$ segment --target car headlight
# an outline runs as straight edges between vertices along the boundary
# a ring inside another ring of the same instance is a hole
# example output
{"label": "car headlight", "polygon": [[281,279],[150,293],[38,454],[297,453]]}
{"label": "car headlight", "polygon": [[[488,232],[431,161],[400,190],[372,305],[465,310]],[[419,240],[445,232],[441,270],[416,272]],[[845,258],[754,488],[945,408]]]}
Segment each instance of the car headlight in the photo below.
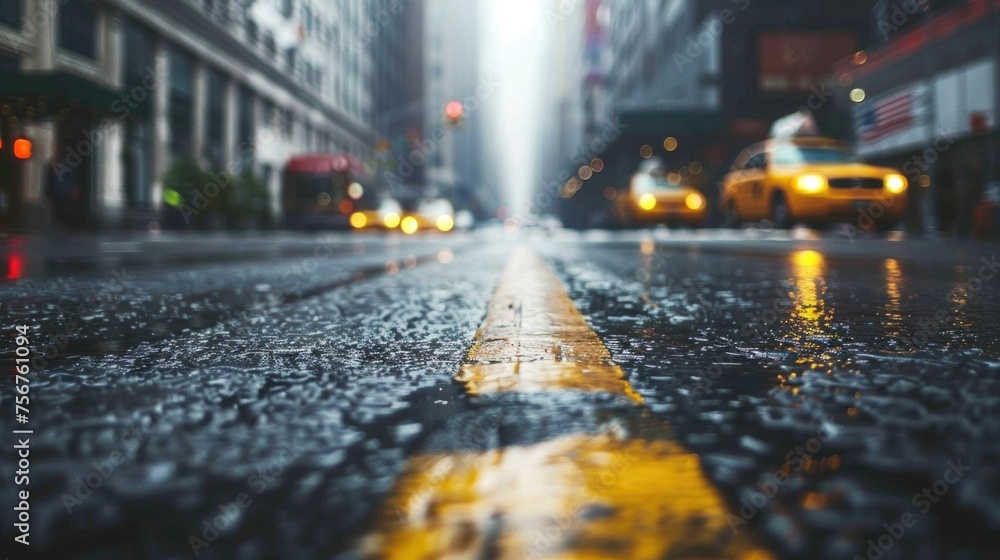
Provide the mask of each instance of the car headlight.
{"label": "car headlight", "polygon": [[639,206],[644,210],[648,211],[652,210],[656,207],[657,203],[656,199],[654,195],[649,193],[646,193],[640,197],[639,202]]}
{"label": "car headlight", "polygon": [[454,220],[451,216],[447,215],[440,215],[436,221],[436,225],[439,230],[443,232],[449,232],[454,228],[455,224]]}
{"label": "car headlight", "polygon": [[366,227],[368,221],[366,215],[360,212],[356,212],[350,216],[350,224],[356,229],[361,229]]}
{"label": "car headlight", "polygon": [[408,216],[402,219],[401,225],[401,229],[405,234],[410,235],[416,233],[419,228],[418,222],[413,216]]}
{"label": "car headlight", "polygon": [[824,176],[815,174],[797,176],[794,180],[794,188],[799,192],[805,194],[815,194],[826,190],[827,186],[827,181]]}
{"label": "car headlight", "polygon": [[685,202],[686,206],[691,210],[700,210],[704,206],[705,202],[704,198],[700,194],[692,193],[686,197]]}
{"label": "car headlight", "polygon": [[401,217],[397,213],[393,212],[388,212],[383,218],[383,222],[385,226],[389,229],[393,229],[399,226],[401,221]]}
{"label": "car headlight", "polygon": [[885,177],[884,182],[885,187],[890,193],[899,194],[905,191],[908,185],[905,177],[898,174],[890,174]]}

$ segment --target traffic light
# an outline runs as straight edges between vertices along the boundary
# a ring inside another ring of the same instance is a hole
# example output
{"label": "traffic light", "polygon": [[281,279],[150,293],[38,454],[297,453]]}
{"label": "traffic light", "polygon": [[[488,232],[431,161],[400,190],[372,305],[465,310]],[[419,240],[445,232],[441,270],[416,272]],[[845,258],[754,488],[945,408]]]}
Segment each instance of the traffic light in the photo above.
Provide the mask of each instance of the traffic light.
{"label": "traffic light", "polygon": [[14,140],[12,149],[14,157],[21,160],[28,160],[32,155],[33,145],[31,141],[23,138]]}
{"label": "traffic light", "polygon": [[[9,147],[14,158],[20,160],[26,160],[31,158],[33,151],[33,144],[31,140],[23,138],[16,138]],[[8,145],[0,137],[0,152]]]}
{"label": "traffic light", "polygon": [[464,105],[459,101],[449,101],[445,107],[445,115],[448,125],[452,127],[458,127],[463,123],[464,111]]}

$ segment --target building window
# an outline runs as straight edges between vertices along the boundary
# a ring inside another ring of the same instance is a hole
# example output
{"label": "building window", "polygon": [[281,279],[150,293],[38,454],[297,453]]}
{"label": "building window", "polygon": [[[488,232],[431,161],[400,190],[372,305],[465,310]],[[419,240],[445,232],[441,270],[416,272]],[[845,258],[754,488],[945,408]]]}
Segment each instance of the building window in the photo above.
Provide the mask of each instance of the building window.
{"label": "building window", "polygon": [[274,58],[277,53],[277,48],[275,38],[272,32],[267,32],[264,36],[264,44],[265,50],[270,58]]}
{"label": "building window", "polygon": [[280,121],[277,108],[274,103],[269,100],[264,99],[262,103],[262,117],[266,127],[273,130],[278,127]]}
{"label": "building window", "polygon": [[169,103],[170,117],[170,146],[173,159],[193,158],[193,62],[189,55],[181,51],[171,50],[170,55],[170,99]]}
{"label": "building window", "polygon": [[0,23],[17,28],[21,28],[22,24],[22,0],[5,0],[0,3]]}
{"label": "building window", "polygon": [[290,47],[285,50],[285,58],[286,64],[289,70],[294,74],[296,68],[297,54],[297,47]]}
{"label": "building window", "polygon": [[253,91],[245,87],[241,87],[239,91],[239,98],[237,132],[237,160],[240,165],[240,169],[247,170],[253,170],[254,160],[256,127],[255,118],[255,97]]}
{"label": "building window", "polygon": [[225,122],[226,78],[218,71],[210,69],[206,73],[206,85],[207,89],[206,102],[206,137],[204,147],[204,156],[213,168],[221,168],[223,163],[225,136],[224,137]]}
{"label": "building window", "polygon": [[259,39],[259,27],[252,17],[248,16],[245,20],[245,27],[246,39],[251,45],[256,46]]}
{"label": "building window", "polygon": [[229,21],[229,9],[230,8],[228,0],[203,0],[203,5],[206,12],[213,18],[223,22]]}
{"label": "building window", "polygon": [[70,0],[60,7],[59,16],[59,47],[68,50],[92,59],[96,59],[97,49],[97,15],[95,9],[90,5],[78,0]]}
{"label": "building window", "polygon": [[288,139],[294,138],[295,130],[295,114],[293,110],[287,109],[282,114],[281,119],[282,117],[281,126],[284,134]]}
{"label": "building window", "polygon": [[281,14],[286,18],[291,18],[294,13],[294,0],[282,0],[281,5]]}
{"label": "building window", "polygon": [[124,166],[126,198],[128,208],[135,210],[149,210],[152,206],[152,200],[151,191],[153,167],[153,149],[152,136],[150,132],[151,126],[147,120],[137,119],[129,119],[126,124],[126,133],[127,137]]}
{"label": "building window", "polygon": [[[151,195],[153,160],[152,126],[147,111],[136,111],[126,122],[126,132],[127,138],[124,157],[125,191],[128,209],[147,210],[152,207]],[[148,78],[153,66],[153,39],[148,31],[129,20],[125,25],[125,39],[124,64],[126,89],[133,91],[135,87],[144,88],[149,84]],[[152,106],[153,92],[147,91],[141,102],[136,100],[144,108]]]}
{"label": "building window", "polygon": [[[125,38],[125,83],[129,86],[141,86],[147,81],[147,77],[153,70],[154,62],[153,57],[153,38],[149,31],[129,21],[126,25]],[[152,92],[147,92],[147,97],[152,98]]]}

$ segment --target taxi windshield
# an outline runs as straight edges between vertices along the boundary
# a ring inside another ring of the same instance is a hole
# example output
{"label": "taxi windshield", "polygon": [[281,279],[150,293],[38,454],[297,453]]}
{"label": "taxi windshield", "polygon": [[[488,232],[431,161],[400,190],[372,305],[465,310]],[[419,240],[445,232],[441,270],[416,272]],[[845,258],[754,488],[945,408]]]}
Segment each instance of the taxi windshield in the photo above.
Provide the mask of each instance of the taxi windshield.
{"label": "taxi windshield", "polygon": [[680,184],[669,181],[666,176],[659,174],[640,173],[636,176],[634,185],[635,191],[640,194],[649,193],[660,191],[677,190],[682,188]]}
{"label": "taxi windshield", "polygon": [[775,165],[794,165],[824,163],[854,163],[858,161],[857,157],[850,151],[836,147],[808,146],[801,146],[786,144],[775,148],[773,155],[773,161]]}

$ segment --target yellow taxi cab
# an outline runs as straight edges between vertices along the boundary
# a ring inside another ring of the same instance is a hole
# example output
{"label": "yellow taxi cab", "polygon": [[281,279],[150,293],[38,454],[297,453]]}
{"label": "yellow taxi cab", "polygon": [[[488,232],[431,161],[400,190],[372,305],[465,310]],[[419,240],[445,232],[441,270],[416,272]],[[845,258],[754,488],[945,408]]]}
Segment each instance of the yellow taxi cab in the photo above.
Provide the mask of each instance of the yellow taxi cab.
{"label": "yellow taxi cab", "polygon": [[662,165],[655,161],[647,161],[639,171],[632,176],[626,193],[616,199],[613,211],[617,224],[623,226],[665,224],[680,224],[698,228],[704,224],[707,214],[706,198],[695,188],[682,184],[663,170]]}
{"label": "yellow taxi cab", "polygon": [[355,230],[391,230],[396,228],[400,225],[404,212],[402,207],[399,202],[394,199],[389,198],[385,198],[380,201],[376,208],[370,209],[357,210],[350,215],[349,220],[351,227]]}
{"label": "yellow taxi cab", "polygon": [[769,220],[778,228],[787,228],[796,223],[848,222],[882,230],[893,228],[906,214],[908,181],[898,170],[861,163],[847,144],[823,137],[790,137],[773,139],[750,146],[738,156],[731,170],[722,180],[720,202],[728,227],[734,227],[745,221]]}

